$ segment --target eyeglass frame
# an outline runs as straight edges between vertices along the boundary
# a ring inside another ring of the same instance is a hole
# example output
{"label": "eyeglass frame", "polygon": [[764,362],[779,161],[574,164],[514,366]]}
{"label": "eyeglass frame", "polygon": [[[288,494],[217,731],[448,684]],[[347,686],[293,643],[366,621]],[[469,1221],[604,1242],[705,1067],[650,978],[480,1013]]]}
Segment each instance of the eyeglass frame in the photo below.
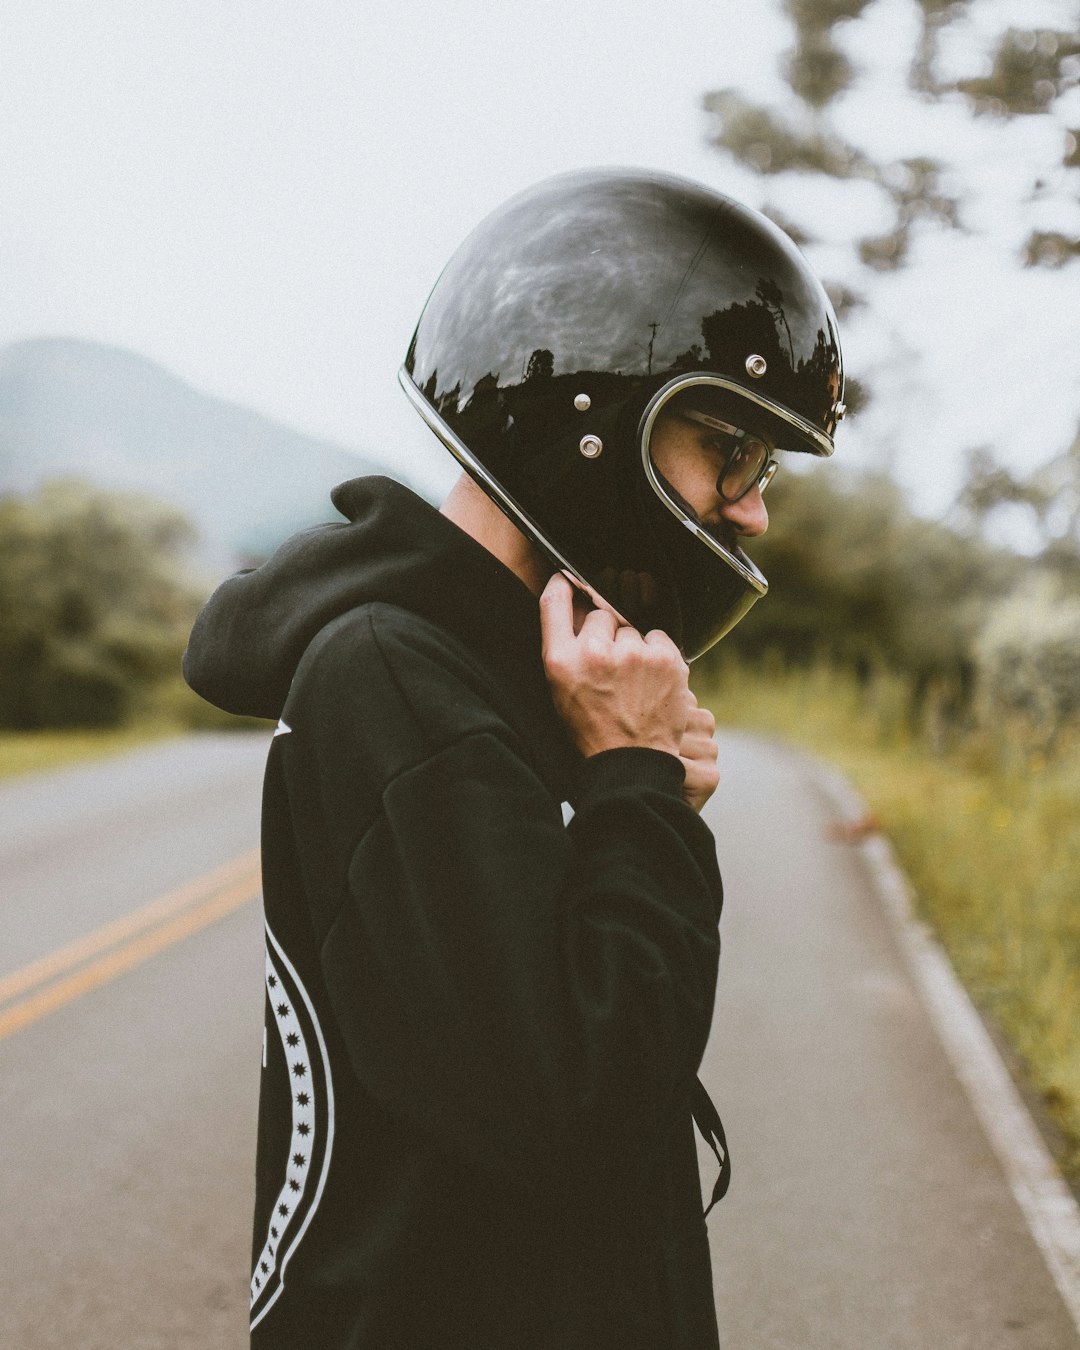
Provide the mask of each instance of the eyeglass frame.
{"label": "eyeglass frame", "polygon": [[[771,449],[761,436],[746,431],[711,415],[697,410],[680,410],[678,415],[695,422],[720,431],[734,438],[735,444],[725,456],[724,464],[716,480],[716,492],[728,504],[735,504],[751,492],[756,485],[762,494],[775,475],[779,465]],[[760,473],[753,479],[734,497],[730,497],[723,491],[723,481],[731,466],[733,460],[748,435],[759,441],[768,453],[768,457]]]}

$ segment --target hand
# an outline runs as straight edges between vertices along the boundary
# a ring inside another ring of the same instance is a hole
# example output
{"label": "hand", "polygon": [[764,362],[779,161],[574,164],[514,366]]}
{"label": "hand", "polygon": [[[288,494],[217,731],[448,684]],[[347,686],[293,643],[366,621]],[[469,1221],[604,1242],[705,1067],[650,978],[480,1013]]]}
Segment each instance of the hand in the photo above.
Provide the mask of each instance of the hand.
{"label": "hand", "polygon": [[684,799],[695,811],[700,812],[719,784],[719,771],[717,762],[718,748],[714,738],[715,720],[710,710],[699,707],[695,696],[688,689],[688,718],[678,755],[685,768],[685,779],[682,791]]}
{"label": "hand", "polygon": [[620,626],[612,613],[598,608],[588,613],[575,633],[574,588],[562,573],[554,573],[540,598],[544,664],[556,710],[566,723],[581,753],[587,757],[608,749],[631,746],[654,748],[679,756],[690,713],[688,667],[672,639],[657,629],[642,636],[635,628]]}

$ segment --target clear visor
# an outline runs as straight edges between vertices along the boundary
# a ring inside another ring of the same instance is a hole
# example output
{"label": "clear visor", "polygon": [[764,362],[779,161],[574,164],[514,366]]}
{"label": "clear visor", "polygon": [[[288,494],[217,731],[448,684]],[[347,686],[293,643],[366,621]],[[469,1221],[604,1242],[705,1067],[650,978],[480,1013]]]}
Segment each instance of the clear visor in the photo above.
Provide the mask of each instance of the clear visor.
{"label": "clear visor", "polygon": [[775,473],[777,447],[771,430],[748,403],[727,390],[699,384],[678,391],[656,409],[646,426],[643,449],[655,488],[681,511],[704,528],[713,530],[721,540],[734,537],[734,530],[723,518],[724,506],[736,503],[756,489],[763,492]]}
{"label": "clear visor", "polygon": [[762,492],[776,471],[777,463],[773,456],[773,448],[762,437],[712,413],[690,406],[674,415],[689,423],[692,431],[697,427],[706,427],[706,434],[698,433],[701,450],[716,456],[721,465],[715,481],[716,493],[728,504],[736,503],[757,485]]}
{"label": "clear visor", "polygon": [[660,394],[643,419],[641,450],[648,483],[673,520],[683,527],[665,531],[674,587],[678,595],[681,629],[680,644],[689,659],[707,649],[734,626],[767,590],[767,581],[742,548],[735,524],[726,509],[755,490],[764,490],[776,470],[774,430],[754,406],[734,392],[700,378]]}

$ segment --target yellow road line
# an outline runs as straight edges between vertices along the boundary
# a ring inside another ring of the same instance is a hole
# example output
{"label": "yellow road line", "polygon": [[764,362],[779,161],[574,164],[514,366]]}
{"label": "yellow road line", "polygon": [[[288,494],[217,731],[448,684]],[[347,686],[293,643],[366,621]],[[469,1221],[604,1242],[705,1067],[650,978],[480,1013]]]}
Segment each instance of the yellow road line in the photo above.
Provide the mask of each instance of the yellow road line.
{"label": "yellow road line", "polygon": [[[139,964],[160,951],[229,914],[258,895],[260,889],[256,850],[76,941],[0,981],[0,999],[7,999],[87,961],[81,968],[38,989],[0,1012],[0,1040]],[[87,958],[110,947],[114,948],[92,961]]]}
{"label": "yellow road line", "polygon": [[257,849],[233,859],[203,876],[125,915],[0,979],[0,1005],[142,930],[197,902],[242,875],[246,876],[258,868],[259,853]]}

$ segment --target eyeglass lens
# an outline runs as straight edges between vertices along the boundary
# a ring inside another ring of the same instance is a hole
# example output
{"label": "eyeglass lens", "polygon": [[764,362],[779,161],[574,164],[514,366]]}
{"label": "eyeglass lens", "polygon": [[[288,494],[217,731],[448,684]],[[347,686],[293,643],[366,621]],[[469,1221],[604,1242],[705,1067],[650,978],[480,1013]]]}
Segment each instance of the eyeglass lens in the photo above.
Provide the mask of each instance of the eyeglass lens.
{"label": "eyeglass lens", "polygon": [[737,501],[748,492],[764,473],[769,462],[770,452],[767,446],[755,437],[744,436],[733,450],[720,476],[717,486],[720,496],[730,503]]}

